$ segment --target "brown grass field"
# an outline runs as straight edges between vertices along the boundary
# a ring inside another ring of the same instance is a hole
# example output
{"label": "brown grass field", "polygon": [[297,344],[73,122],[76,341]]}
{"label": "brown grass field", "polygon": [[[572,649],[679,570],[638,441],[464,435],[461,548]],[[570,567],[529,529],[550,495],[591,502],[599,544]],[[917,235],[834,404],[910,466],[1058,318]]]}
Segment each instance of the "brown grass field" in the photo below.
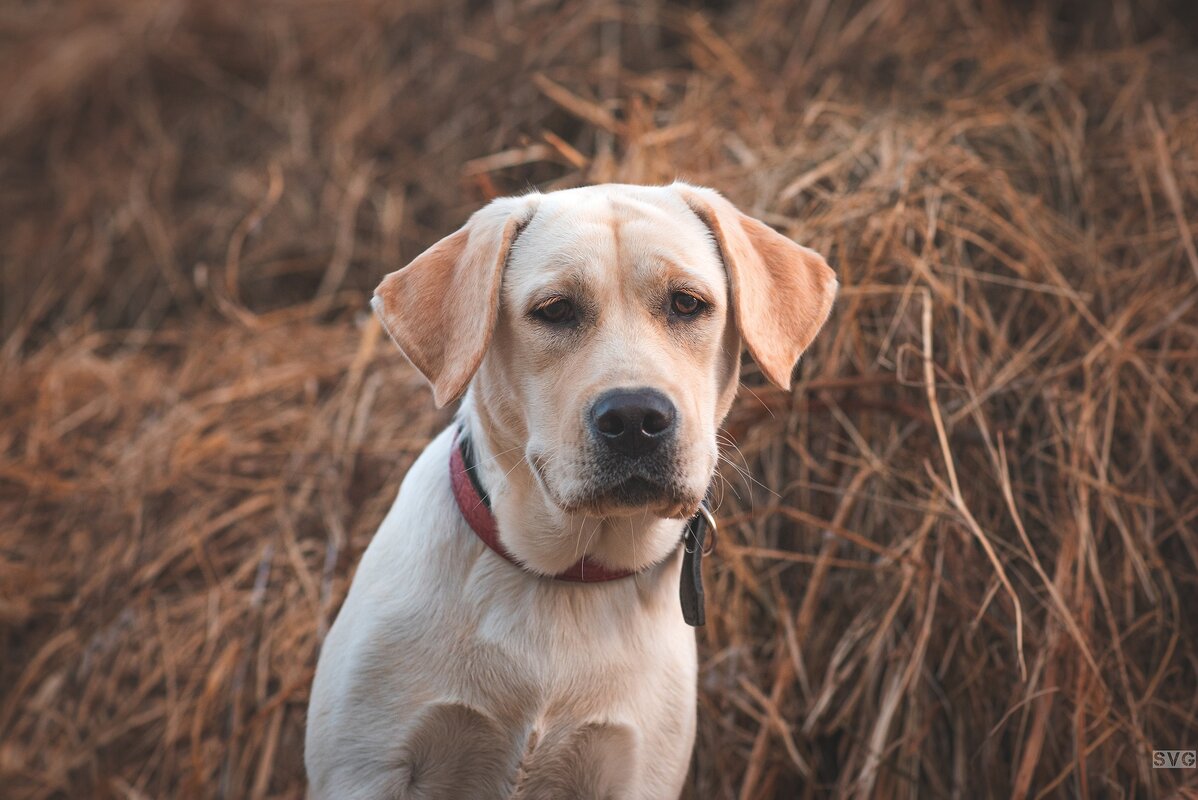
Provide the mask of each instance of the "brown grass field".
{"label": "brown grass field", "polygon": [[704,183],[830,259],[844,287],[830,325],[805,358],[792,394],[768,389],[750,364],[732,417],[720,494],[721,546],[708,564],[709,624],[701,631],[700,724],[687,798],[1198,797],[1198,770],[1153,770],[1153,749],[1198,749],[1198,40],[1198,16],[1189,2],[827,0],[732,2],[332,0],[48,0],[0,4],[0,796],[7,798],[300,798],[305,707],[317,652],[363,550],[418,451],[449,418],[365,310],[371,288],[494,195],[607,181]]}

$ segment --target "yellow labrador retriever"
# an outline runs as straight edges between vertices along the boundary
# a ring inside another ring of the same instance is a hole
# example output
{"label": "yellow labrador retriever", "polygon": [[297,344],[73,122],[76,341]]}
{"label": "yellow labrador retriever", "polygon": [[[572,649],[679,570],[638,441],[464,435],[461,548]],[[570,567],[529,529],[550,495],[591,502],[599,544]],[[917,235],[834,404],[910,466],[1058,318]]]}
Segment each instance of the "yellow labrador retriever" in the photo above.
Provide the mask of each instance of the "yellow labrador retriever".
{"label": "yellow labrador retriever", "polygon": [[605,185],[497,200],[378,287],[373,305],[392,338],[431,384],[438,406],[465,396],[455,422],[430,444],[406,476],[393,507],[365,553],[343,608],[323,645],[310,701],[305,761],[313,798],[670,798],[678,796],[687,771],[695,731],[697,658],[692,624],[703,622],[697,556],[703,540],[701,506],[717,465],[716,433],[737,391],[742,343],[771,382],[788,388],[795,364],[829,314],[838,283],[823,258],[737,210],[715,191],[677,183],[663,187]]}

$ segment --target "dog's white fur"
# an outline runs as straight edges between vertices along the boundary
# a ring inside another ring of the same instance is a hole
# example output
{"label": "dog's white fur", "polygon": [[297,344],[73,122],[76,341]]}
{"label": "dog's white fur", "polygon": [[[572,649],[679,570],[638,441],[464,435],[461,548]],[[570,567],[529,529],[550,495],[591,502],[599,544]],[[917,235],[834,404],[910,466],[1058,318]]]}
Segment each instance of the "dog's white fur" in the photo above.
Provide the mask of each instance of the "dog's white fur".
{"label": "dog's white fur", "polygon": [[[837,282],[822,258],[742,214],[713,191],[679,184],[663,187],[609,185],[497,200],[406,268],[389,276],[376,293],[376,310],[390,334],[431,383],[439,405],[466,394],[456,422],[418,458],[362,561],[344,606],[324,643],[312,691],[305,759],[313,798],[665,798],[678,796],[687,771],[695,727],[696,654],[694,637],[679,613],[680,534],[711,481],[717,461],[716,434],[736,391],[742,342],[773,382],[788,386],[791,369],[828,315]],[[667,395],[678,408],[678,434],[668,491],[632,507],[601,487],[588,451],[587,409],[600,392],[646,386]],[[468,437],[505,546],[527,569],[498,558],[473,534],[456,506],[449,480],[449,457],[458,424]],[[542,578],[566,569],[584,555],[611,568],[639,571],[631,578],[589,585]],[[572,329],[550,327],[529,312],[557,295],[573,300],[579,321]],[[693,293],[709,304],[702,314],[684,321],[670,316],[669,299],[676,290]]]}

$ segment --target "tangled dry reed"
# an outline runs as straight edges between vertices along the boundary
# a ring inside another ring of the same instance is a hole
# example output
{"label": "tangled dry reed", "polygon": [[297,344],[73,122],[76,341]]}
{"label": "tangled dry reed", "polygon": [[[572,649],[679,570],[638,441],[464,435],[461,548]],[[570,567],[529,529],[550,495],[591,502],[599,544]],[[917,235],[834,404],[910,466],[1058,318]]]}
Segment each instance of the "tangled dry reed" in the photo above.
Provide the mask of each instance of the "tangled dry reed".
{"label": "tangled dry reed", "polygon": [[1152,749],[1198,747],[1198,250],[1198,62],[1193,15],[1187,4],[874,0],[829,3],[409,2],[176,2],[10,3],[0,11],[0,331],[0,784],[6,797],[300,797],[303,714],[317,649],[359,556],[414,456],[447,417],[363,313],[365,291],[491,196],[524,188],[684,178],[707,184],[831,258],[845,287],[831,325],[806,359],[793,394],[767,390],[752,372],[728,426],[720,551],[710,565],[712,619],[702,633],[701,726],[687,795],[694,798],[1160,796],[1193,791],[1195,772],[1151,770]]}

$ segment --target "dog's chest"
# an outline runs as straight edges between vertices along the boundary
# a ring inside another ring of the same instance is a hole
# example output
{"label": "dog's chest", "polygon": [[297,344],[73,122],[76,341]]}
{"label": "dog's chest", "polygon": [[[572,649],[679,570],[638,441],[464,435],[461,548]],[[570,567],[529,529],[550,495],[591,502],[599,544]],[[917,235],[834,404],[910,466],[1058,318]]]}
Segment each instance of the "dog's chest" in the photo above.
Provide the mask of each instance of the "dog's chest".
{"label": "dog's chest", "polygon": [[653,655],[628,631],[598,630],[593,638],[549,626],[531,626],[504,612],[491,619],[485,614],[471,634],[456,639],[450,657],[428,674],[430,694],[437,698],[406,710],[399,780],[409,782],[414,796],[547,798],[552,797],[645,797],[643,788],[671,784],[689,745],[694,716],[694,662],[692,634],[684,628],[675,647],[661,645],[673,632],[656,630]]}

